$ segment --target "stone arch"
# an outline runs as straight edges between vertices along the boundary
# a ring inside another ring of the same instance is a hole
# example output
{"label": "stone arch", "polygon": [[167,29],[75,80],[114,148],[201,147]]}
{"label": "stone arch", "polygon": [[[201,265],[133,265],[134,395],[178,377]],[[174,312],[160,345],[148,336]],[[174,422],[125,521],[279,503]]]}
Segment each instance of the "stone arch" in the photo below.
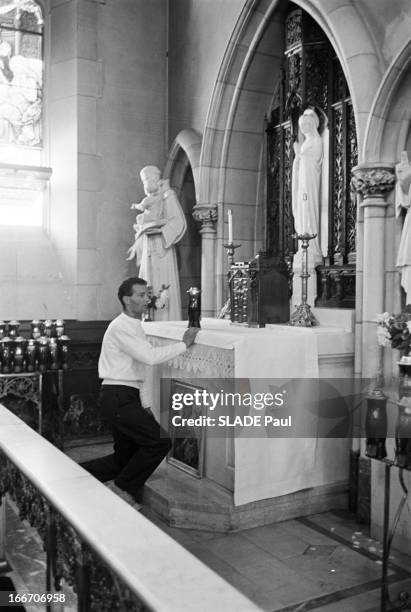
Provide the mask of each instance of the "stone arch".
{"label": "stone arch", "polygon": [[[188,167],[190,164],[193,175],[196,194],[200,191],[198,183],[199,179],[200,156],[202,143],[202,135],[192,129],[184,129],[178,134],[170,148],[167,158],[164,174],[165,178],[173,178],[173,184],[177,189],[181,188],[184,181],[184,177]],[[181,157],[181,150],[186,154]]]}
{"label": "stone arch", "polygon": [[[212,205],[218,210],[216,267],[217,273],[217,307],[222,304],[225,285],[224,222],[224,207],[237,206],[242,213],[238,215],[236,240],[244,245],[237,254],[239,258],[248,258],[254,254],[256,220],[254,214],[258,200],[264,195],[261,187],[263,170],[262,161],[264,157],[261,153],[264,139],[264,116],[268,112],[282,60],[283,14],[285,3],[281,0],[249,0],[244,7],[227,48],[214,89],[205,128],[200,164],[200,190],[198,196],[200,205]],[[352,1],[338,0],[326,10],[317,0],[295,0],[295,4],[307,11],[321,26],[334,48],[345,73],[352,95],[357,125],[359,144],[363,135],[365,119],[382,74],[382,63],[362,19]],[[370,76],[365,84],[363,77],[365,69]]]}
{"label": "stone arch", "polygon": [[388,69],[376,94],[369,117],[364,138],[363,155],[364,160],[368,162],[384,162],[391,163],[399,160],[401,151],[406,148],[410,125],[411,115],[410,95],[411,91],[411,41],[408,41],[394,59]]}
{"label": "stone arch", "polygon": [[191,286],[199,286],[201,282],[201,237],[192,214],[197,201],[200,153],[201,149],[202,138],[199,133],[191,129],[185,129],[178,134],[171,147],[168,155],[164,172],[164,177],[169,178],[172,186],[176,191],[185,214],[187,223],[186,233],[178,244],[176,250],[179,269],[181,296],[183,308],[187,300],[186,290]]}

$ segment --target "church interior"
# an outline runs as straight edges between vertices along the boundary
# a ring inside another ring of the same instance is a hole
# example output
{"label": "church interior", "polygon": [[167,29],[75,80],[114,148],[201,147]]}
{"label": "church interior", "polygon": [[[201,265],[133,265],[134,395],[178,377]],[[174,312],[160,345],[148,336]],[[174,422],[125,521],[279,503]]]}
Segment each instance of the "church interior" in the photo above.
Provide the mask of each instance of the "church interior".
{"label": "church interior", "polygon": [[[411,232],[411,4],[403,0],[0,0],[0,607],[24,610],[196,612],[266,611],[379,612],[411,609]],[[181,342],[188,327],[200,328],[191,347],[145,369],[144,387],[152,413],[171,438],[171,452],[145,483],[140,511],[79,465],[112,451],[112,432],[99,413],[99,358],[106,327],[121,311],[117,290],[124,279],[138,276],[145,280],[149,294],[141,328],[157,351]]]}

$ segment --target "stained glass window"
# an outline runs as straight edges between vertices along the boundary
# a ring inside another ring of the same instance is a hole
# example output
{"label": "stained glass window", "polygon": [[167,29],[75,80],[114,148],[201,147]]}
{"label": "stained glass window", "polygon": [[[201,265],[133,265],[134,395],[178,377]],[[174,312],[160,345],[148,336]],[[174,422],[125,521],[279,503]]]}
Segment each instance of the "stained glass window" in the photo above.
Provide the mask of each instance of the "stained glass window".
{"label": "stained glass window", "polygon": [[43,39],[43,17],[41,7],[33,0],[0,0],[0,144],[17,145],[35,147],[41,146],[42,140],[42,128],[41,124],[42,108],[43,55],[42,47]]}

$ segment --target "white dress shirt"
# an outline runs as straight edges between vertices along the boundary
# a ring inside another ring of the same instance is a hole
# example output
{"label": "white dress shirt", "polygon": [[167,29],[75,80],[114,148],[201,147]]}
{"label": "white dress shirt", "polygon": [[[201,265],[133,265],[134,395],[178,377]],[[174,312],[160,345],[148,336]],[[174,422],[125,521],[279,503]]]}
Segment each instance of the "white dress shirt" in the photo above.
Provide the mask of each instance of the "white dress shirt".
{"label": "white dress shirt", "polygon": [[147,408],[150,404],[149,390],[143,386],[146,378],[146,367],[161,363],[183,353],[186,349],[185,343],[181,341],[162,347],[153,347],[147,339],[140,320],[122,313],[109,324],[104,336],[98,367],[99,375],[103,380],[103,385],[124,385],[140,389],[140,395],[143,406]]}

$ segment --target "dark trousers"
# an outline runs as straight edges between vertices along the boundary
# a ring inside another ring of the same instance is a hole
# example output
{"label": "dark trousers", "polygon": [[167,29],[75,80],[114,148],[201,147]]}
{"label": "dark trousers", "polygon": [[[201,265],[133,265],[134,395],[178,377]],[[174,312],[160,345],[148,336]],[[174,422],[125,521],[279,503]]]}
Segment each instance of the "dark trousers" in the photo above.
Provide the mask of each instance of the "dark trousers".
{"label": "dark trousers", "polygon": [[82,463],[82,467],[103,482],[114,479],[115,484],[132,495],[137,496],[141,487],[167,454],[171,446],[171,442],[166,432],[162,429],[153,416],[142,407],[140,399],[139,390],[132,387],[117,385],[103,385],[101,389],[98,404],[101,417],[108,422],[112,430],[114,442],[114,453],[103,457]]}

